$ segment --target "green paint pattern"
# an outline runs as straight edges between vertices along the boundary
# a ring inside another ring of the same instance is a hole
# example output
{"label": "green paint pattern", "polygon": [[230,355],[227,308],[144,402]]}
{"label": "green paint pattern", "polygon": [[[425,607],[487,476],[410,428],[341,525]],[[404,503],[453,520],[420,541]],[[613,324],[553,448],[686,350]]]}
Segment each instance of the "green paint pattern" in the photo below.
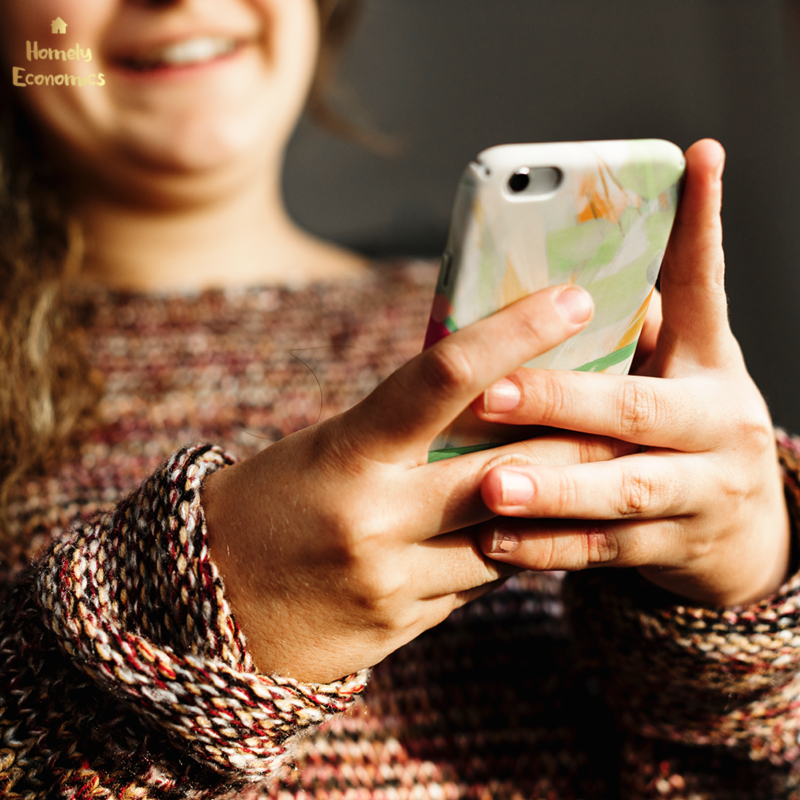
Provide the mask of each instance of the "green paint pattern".
{"label": "green paint pattern", "polygon": [[486,443],[468,446],[438,449],[429,451],[428,456],[428,463],[433,463],[438,461],[445,460],[460,455],[491,449],[501,445],[502,443],[494,442]]}
{"label": "green paint pattern", "polygon": [[633,356],[638,342],[634,342],[629,345],[600,358],[583,365],[575,368],[575,371],[588,372],[602,372],[606,370],[611,366],[618,364]]}

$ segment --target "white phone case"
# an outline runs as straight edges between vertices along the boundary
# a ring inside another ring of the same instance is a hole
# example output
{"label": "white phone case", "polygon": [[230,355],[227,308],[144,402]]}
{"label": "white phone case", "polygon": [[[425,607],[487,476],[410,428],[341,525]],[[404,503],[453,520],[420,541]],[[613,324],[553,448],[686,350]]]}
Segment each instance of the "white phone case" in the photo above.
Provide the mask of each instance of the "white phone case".
{"label": "white phone case", "polygon": [[[446,250],[442,260],[425,346],[531,293],[551,285],[573,282],[589,290],[595,302],[595,316],[585,330],[557,347],[525,364],[529,367],[627,373],[675,217],[685,162],[679,147],[662,140],[617,141],[504,145],[483,151],[465,170],[458,188]],[[502,443],[486,439],[485,429],[461,419],[439,437],[430,450],[431,461]]]}

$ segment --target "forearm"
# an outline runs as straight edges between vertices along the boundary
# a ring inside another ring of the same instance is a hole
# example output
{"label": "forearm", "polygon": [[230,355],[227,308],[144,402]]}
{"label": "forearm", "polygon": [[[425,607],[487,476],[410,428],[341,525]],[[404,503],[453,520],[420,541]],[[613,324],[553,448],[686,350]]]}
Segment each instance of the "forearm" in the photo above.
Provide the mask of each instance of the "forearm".
{"label": "forearm", "polygon": [[53,548],[15,587],[0,621],[5,659],[0,671],[0,691],[3,697],[2,735],[13,744],[3,771],[7,789],[43,797],[55,787],[70,787],[73,792],[98,787],[114,792],[124,787],[137,787],[145,797],[157,789],[217,791],[226,786],[270,779],[289,756],[294,735],[345,708],[364,685],[365,674],[328,685],[303,685],[288,679],[259,675],[253,668],[208,550],[199,490],[204,475],[230,462],[217,448],[191,448],[179,453],[109,515],[79,528]]}
{"label": "forearm", "polygon": [[[774,594],[757,603],[728,608],[693,605],[655,587],[631,570],[623,572],[594,572],[570,576],[568,594],[573,622],[586,654],[600,664],[608,699],[624,729],[647,738],[698,746],[722,747],[739,757],[782,764],[796,757],[800,717],[797,711],[797,698],[800,693],[800,574],[793,574]],[[794,523],[793,537],[797,538],[797,511],[800,506],[800,445],[779,434],[788,504]]]}

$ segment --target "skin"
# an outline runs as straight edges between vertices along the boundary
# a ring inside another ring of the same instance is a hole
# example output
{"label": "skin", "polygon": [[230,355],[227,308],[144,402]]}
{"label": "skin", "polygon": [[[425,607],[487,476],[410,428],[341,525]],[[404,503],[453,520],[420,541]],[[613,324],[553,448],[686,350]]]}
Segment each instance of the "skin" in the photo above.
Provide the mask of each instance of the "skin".
{"label": "skin", "polygon": [[[655,304],[642,337],[643,374],[631,378],[519,371],[518,366],[586,327],[593,311],[590,297],[575,287],[548,288],[446,339],[413,359],[352,410],[284,439],[256,456],[208,477],[203,496],[210,549],[225,582],[227,594],[259,669],[324,682],[373,664],[519,568],[583,568],[600,564],[638,567],[648,579],[689,599],[724,604],[760,599],[776,589],[788,570],[789,528],[768,413],[748,375],[726,320],[719,213],[722,149],[707,140],[689,149],[685,195],[664,268],[663,324]],[[365,269],[361,259],[308,236],[287,220],[278,188],[283,150],[309,85],[317,46],[315,6],[311,0],[80,0],[70,9],[68,39],[94,51],[93,69],[108,74],[107,88],[19,90],[47,144],[71,169],[77,213],[88,236],[83,276],[115,286],[152,290],[343,278]],[[432,438],[470,404],[479,417],[512,425],[543,424],[573,431],[428,465],[425,456]],[[133,76],[125,73],[118,58],[161,42],[220,32],[242,36],[237,55],[196,68]],[[26,38],[50,47],[49,21],[64,11],[55,0],[5,0],[0,15],[5,60],[12,65],[23,58]],[[528,501],[509,504],[508,475],[534,487]]]}
{"label": "skin", "polygon": [[[111,286],[148,290],[305,281],[354,275],[366,268],[362,258],[316,239],[296,227],[285,212],[280,187],[283,152],[301,109],[313,74],[318,42],[317,5],[311,0],[80,0],[67,9],[57,0],[9,0],[0,6],[0,34],[5,62],[35,72],[104,73],[105,87],[28,87],[15,90],[30,111],[50,149],[72,180],[75,205],[85,232],[84,275]],[[199,66],[141,73],[125,67],[124,60],[160,45],[183,41],[199,35],[232,36],[241,46],[233,55]],[[92,51],[92,62],[27,61],[26,41],[57,49],[79,45]],[[67,35],[50,34],[50,23],[58,14],[67,19]]]}
{"label": "skin", "polygon": [[482,496],[488,507],[504,517],[481,530],[481,548],[495,559],[529,569],[580,569],[593,566],[635,567],[656,585],[700,603],[731,605],[760,600],[775,591],[786,577],[790,554],[790,526],[783,498],[771,421],[765,402],[747,372],[740,350],[728,324],[720,212],[724,153],[718,143],[704,139],[687,151],[687,180],[674,231],[662,266],[663,322],[643,374],[620,379],[600,374],[558,374],[523,369],[485,392],[472,407],[480,417],[497,423],[554,425],[588,433],[611,435],[640,446],[644,451],[607,464],[579,465],[564,468],[526,467],[490,470],[482,484]]}
{"label": "skin", "polygon": [[474,526],[493,516],[479,497],[482,478],[494,465],[530,463],[563,464],[614,457],[633,450],[628,444],[589,437],[563,436],[427,464],[427,451],[432,439],[486,387],[518,364],[547,350],[584,327],[592,315],[591,299],[582,289],[561,286],[541,292],[446,339],[413,359],[350,411],[281,440],[257,456],[207,478],[204,503],[212,552],[226,580],[226,589],[259,669],[324,683],[376,662],[517,570],[485,557],[477,547]]}
{"label": "skin", "polygon": [[[663,321],[657,335],[650,324],[644,340],[655,343],[642,370],[658,377],[630,377],[528,370],[509,373],[508,365],[540,353],[587,323],[561,320],[553,301],[565,287],[539,293],[440,342],[417,357],[350,412],[280,442],[252,460],[212,476],[207,491],[207,518],[233,603],[259,667],[324,681],[383,657],[516,568],[576,570],[599,565],[637,567],[647,579],[690,600],[721,605],[754,601],[770,595],[784,580],[789,565],[790,533],[770,420],[763,400],[748,376],[727,322],[719,216],[723,150],[708,139],[689,148],[684,199],[663,269]],[[523,425],[538,424],[611,436],[629,445],[610,457],[599,452],[597,440],[545,439],[426,465],[427,445],[473,398],[472,410],[489,421]],[[530,500],[511,504],[502,482],[508,476],[529,480],[534,488]],[[515,393],[517,406],[500,414],[487,411],[497,400],[507,405]],[[505,516],[483,523],[486,513]]]}

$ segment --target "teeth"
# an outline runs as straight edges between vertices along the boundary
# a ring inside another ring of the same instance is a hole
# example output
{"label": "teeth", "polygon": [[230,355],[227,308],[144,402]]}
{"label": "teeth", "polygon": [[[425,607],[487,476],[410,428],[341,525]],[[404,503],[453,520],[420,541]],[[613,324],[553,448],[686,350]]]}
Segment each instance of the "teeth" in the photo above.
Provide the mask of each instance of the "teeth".
{"label": "teeth", "polygon": [[132,58],[126,59],[126,63],[137,68],[144,69],[160,66],[186,66],[209,61],[236,50],[237,44],[233,39],[216,37],[198,37],[165,46]]}
{"label": "teeth", "polygon": [[169,65],[182,65],[211,60],[224,54],[231,52],[235,47],[235,42],[229,39],[204,37],[176,43],[163,49],[159,55],[159,60]]}

